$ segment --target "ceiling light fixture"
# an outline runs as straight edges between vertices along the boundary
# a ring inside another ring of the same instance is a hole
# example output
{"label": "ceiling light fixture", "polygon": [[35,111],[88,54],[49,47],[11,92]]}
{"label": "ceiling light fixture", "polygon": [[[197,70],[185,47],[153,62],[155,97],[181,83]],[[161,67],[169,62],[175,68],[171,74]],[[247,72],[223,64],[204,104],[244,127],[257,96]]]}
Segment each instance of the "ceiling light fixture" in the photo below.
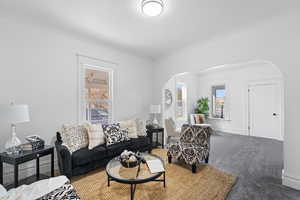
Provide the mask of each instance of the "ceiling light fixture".
{"label": "ceiling light fixture", "polygon": [[160,15],[163,11],[164,5],[162,0],[143,0],[142,3],[142,12],[147,15],[152,17]]}

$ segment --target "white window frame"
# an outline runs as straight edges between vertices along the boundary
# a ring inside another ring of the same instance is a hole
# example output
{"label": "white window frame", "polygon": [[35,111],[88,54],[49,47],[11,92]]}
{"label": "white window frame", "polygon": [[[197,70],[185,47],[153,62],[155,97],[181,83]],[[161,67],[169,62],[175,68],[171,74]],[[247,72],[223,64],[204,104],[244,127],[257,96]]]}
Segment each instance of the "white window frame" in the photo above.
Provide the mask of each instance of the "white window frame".
{"label": "white window frame", "polygon": [[[221,83],[219,84],[215,84],[211,86],[211,113],[210,111],[211,118],[218,119],[226,119],[227,117],[227,104],[228,106],[227,99],[227,85],[225,83]],[[216,87],[224,87],[225,89],[224,105],[223,114],[223,118],[221,117],[216,116],[215,113],[215,107],[214,102],[215,102],[213,98],[215,97],[215,92],[214,88],[218,88]]]}
{"label": "white window frame", "polygon": [[108,122],[112,122],[114,118],[114,110],[113,85],[113,72],[114,74],[113,68],[116,64],[111,62],[105,61],[99,59],[87,57],[85,56],[77,55],[79,72],[78,75],[78,123],[80,123],[86,121],[86,102],[87,102],[85,98],[85,70],[88,69],[97,70],[107,72],[109,73],[109,111]]}
{"label": "white window frame", "polygon": [[[176,82],[175,89],[175,119],[180,120],[187,120],[187,87],[185,83],[181,82]],[[177,100],[178,102],[177,95],[178,97],[177,92],[177,84],[183,86],[182,97],[183,98],[182,101],[183,101],[182,104],[184,109],[183,112],[183,116],[181,117],[177,117],[177,111],[178,107]]]}

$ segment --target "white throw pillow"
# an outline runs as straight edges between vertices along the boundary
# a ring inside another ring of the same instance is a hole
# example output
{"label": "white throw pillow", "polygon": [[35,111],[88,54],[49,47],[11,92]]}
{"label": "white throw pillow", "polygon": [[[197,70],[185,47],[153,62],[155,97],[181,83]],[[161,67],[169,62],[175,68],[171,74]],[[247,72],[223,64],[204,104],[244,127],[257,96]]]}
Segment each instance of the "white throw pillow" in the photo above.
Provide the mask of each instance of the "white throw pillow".
{"label": "white throw pillow", "polygon": [[102,126],[99,122],[99,124],[92,124],[88,122],[84,124],[87,129],[89,143],[88,147],[90,150],[97,146],[105,143],[105,137]]}
{"label": "white throw pillow", "polygon": [[128,131],[128,137],[131,138],[138,138],[137,130],[137,126],[135,120],[125,120],[120,122],[119,122],[121,129],[127,129]]}
{"label": "white throw pillow", "polygon": [[64,124],[61,131],[61,135],[63,143],[63,145],[65,145],[71,153],[72,153],[80,149],[88,146],[88,135],[86,127],[83,125],[74,125]]}
{"label": "white throw pillow", "polygon": [[48,194],[59,188],[64,185],[64,184],[69,182],[68,178],[64,176],[57,176],[59,177],[55,177],[38,181],[33,183],[29,185],[22,185],[16,188],[12,189],[7,192],[9,197],[7,200],[30,200],[42,198],[43,196]]}
{"label": "white throw pillow", "polygon": [[137,135],[140,136],[145,136],[147,135],[146,130],[146,121],[144,120],[138,119],[134,120],[136,121],[137,131]]}
{"label": "white throw pillow", "polygon": [[8,193],[6,189],[0,184],[0,200],[4,200],[8,199]]}

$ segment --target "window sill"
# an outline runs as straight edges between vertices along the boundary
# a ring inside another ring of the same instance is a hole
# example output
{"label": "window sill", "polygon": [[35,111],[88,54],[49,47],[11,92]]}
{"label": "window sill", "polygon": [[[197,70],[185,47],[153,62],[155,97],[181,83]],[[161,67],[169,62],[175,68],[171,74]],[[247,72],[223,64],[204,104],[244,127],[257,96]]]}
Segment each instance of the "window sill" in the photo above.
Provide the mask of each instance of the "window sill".
{"label": "window sill", "polygon": [[209,120],[213,120],[226,121],[231,121],[231,119],[218,118],[212,117],[208,117]]}

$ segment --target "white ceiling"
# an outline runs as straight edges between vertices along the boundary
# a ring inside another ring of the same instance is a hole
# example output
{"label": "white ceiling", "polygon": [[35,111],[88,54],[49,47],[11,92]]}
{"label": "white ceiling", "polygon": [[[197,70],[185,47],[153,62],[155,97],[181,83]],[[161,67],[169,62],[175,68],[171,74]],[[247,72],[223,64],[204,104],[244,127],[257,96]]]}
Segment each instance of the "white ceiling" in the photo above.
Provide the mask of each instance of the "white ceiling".
{"label": "white ceiling", "polygon": [[196,41],[204,41],[219,34],[250,25],[266,18],[272,17],[288,11],[294,7],[295,3],[299,3],[299,0],[164,0],[165,4],[165,11],[161,16],[152,18],[144,16],[141,12],[140,5],[141,0],[0,0],[0,12],[14,15],[33,20],[37,20],[45,24],[53,25],[88,37],[98,41],[107,43],[152,58],[156,58]]}

